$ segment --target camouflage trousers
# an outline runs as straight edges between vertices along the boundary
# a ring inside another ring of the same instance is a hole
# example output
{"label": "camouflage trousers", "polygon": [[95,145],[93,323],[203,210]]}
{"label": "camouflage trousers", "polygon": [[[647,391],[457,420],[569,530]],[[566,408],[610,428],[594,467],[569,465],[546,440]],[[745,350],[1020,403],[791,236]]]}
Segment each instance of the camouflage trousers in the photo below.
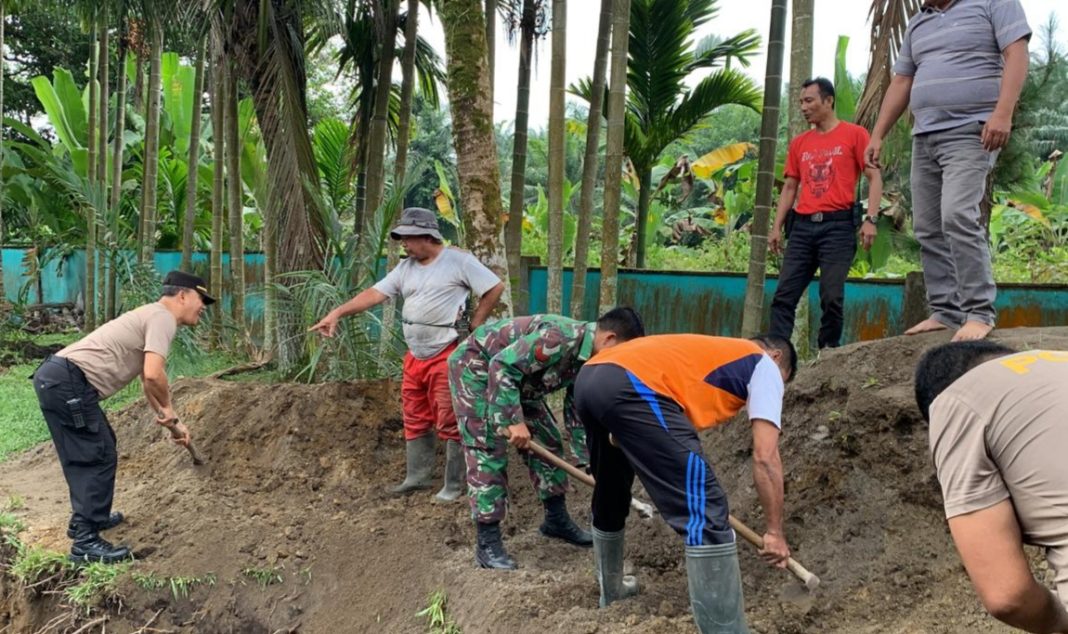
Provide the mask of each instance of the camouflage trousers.
{"label": "camouflage trousers", "polygon": [[[458,425],[464,448],[469,499],[473,518],[480,523],[500,522],[507,514],[508,459],[508,440],[489,424],[487,415],[488,361],[479,348],[462,344],[449,358],[449,383]],[[558,456],[563,457],[563,445],[561,435],[549,410],[543,400],[522,403],[523,416],[534,440]],[[527,466],[532,483],[541,500],[564,494],[567,489],[567,473],[525,451],[519,453]],[[580,439],[585,452],[584,434]]]}

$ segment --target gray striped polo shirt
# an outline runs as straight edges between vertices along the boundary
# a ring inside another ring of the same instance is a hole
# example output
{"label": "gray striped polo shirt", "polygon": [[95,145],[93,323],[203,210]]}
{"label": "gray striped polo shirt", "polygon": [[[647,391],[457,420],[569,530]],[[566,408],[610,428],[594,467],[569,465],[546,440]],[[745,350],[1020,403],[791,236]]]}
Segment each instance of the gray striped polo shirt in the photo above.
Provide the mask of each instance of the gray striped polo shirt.
{"label": "gray striped polo shirt", "polygon": [[956,0],[942,11],[926,6],[910,20],[893,69],[894,73],[913,77],[910,104],[915,120],[913,131],[914,135],[949,129],[976,122],[985,122],[993,112],[998,99],[1003,68],[1002,50],[1022,38],[1029,39],[1032,33],[1019,0]]}

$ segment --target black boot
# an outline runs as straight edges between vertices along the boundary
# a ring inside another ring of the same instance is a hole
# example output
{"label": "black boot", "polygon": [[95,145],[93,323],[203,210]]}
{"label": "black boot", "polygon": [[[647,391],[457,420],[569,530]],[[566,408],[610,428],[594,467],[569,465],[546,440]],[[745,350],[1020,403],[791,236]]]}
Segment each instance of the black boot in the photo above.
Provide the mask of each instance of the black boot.
{"label": "black boot", "polygon": [[543,535],[561,539],[575,545],[587,547],[594,543],[590,533],[578,527],[569,515],[567,510],[564,495],[551,497],[544,501],[545,513],[545,518],[539,529]]}
{"label": "black boot", "polygon": [[482,568],[506,570],[513,570],[517,568],[517,564],[510,556],[505,549],[502,540],[499,522],[487,523],[476,522],[477,530],[476,563]]}
{"label": "black boot", "polygon": [[75,535],[71,550],[70,559],[75,562],[84,563],[96,562],[107,563],[115,563],[131,557],[131,550],[125,546],[116,546],[100,537],[98,532],[92,527],[79,523],[75,527]]}
{"label": "black boot", "polygon": [[[106,522],[96,527],[98,531],[108,530],[116,526],[124,521],[124,515],[120,512],[112,512]],[[68,524],[67,534],[68,538],[74,539],[76,531],[76,524],[72,521]]]}

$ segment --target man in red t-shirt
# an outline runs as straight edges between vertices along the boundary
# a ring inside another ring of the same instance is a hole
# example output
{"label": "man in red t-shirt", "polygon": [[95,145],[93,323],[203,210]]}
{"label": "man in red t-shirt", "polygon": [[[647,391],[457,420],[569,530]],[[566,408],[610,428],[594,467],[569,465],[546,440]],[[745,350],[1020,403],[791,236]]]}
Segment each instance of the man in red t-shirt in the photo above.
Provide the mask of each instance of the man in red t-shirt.
{"label": "man in red t-shirt", "polygon": [[807,122],[814,127],[792,140],[788,150],[783,186],[773,227],[768,238],[771,252],[781,253],[784,224],[791,218],[788,241],[776,291],[772,302],[770,334],[789,339],[792,335],[797,303],[819,268],[820,275],[821,325],[818,338],[819,348],[840,346],[843,323],[844,284],[856,251],[857,241],[854,208],[858,180],[862,171],[869,181],[869,204],[860,229],[863,247],[868,250],[874,240],[882,187],[881,172],[875,168],[864,168],[864,152],[870,139],[864,127],[838,120],[835,111],[835,95],[833,83],[821,77],[805,81],[800,95],[800,107]]}

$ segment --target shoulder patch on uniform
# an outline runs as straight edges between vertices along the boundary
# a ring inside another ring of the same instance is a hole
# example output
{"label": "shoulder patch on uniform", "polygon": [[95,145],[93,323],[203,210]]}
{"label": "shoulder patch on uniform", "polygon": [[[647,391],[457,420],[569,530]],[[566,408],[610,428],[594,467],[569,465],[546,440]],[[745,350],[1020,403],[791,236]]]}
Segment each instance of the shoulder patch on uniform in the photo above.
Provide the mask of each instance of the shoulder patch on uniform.
{"label": "shoulder patch on uniform", "polygon": [[748,400],[748,387],[755,369],[764,353],[753,353],[725,364],[715,369],[704,378],[705,382],[743,400]]}

